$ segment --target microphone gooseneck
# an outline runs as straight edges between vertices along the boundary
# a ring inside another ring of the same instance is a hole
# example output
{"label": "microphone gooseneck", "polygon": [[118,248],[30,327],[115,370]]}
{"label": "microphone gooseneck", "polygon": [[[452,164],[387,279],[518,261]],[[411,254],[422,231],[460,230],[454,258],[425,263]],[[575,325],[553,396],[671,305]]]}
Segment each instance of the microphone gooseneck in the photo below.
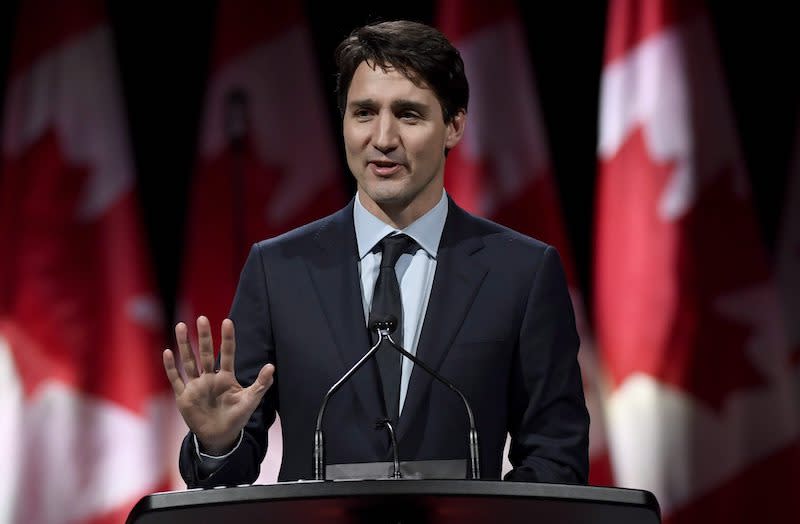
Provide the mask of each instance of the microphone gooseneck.
{"label": "microphone gooseneck", "polygon": [[464,394],[452,383],[446,379],[422,361],[394,342],[390,335],[396,328],[397,322],[393,316],[390,315],[382,319],[370,318],[370,329],[377,332],[379,336],[376,347],[385,339],[398,351],[404,356],[413,362],[446,386],[460,397],[465,407],[469,423],[468,446],[470,457],[470,468],[471,478],[476,480],[480,478],[479,450],[478,437],[473,413],[470,405]]}
{"label": "microphone gooseneck", "polygon": [[316,421],[314,437],[314,475],[315,480],[325,480],[324,436],[322,429],[322,424],[327,405],[330,399],[355,372],[362,367],[365,362],[374,355],[380,346],[382,339],[379,338],[375,345],[356,362],[328,391],[323,398],[318,413]]}

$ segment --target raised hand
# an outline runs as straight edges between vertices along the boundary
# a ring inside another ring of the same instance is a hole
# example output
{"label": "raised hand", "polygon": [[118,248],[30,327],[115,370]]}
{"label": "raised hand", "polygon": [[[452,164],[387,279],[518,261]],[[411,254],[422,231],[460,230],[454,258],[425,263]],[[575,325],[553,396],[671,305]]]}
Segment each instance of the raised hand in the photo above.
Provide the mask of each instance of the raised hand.
{"label": "raised hand", "polygon": [[234,373],[235,340],[233,322],[229,319],[222,320],[222,341],[220,347],[220,368],[216,372],[214,368],[214,349],[209,320],[201,315],[197,320],[199,363],[195,358],[189,341],[187,325],[181,322],[176,325],[175,334],[186,379],[179,373],[172,350],[166,349],[163,353],[163,364],[174,392],[178,409],[188,427],[196,436],[205,453],[216,455],[223,454],[233,448],[242,429],[273,381],[274,366],[268,363],[261,369],[255,381],[245,389],[238,382]]}

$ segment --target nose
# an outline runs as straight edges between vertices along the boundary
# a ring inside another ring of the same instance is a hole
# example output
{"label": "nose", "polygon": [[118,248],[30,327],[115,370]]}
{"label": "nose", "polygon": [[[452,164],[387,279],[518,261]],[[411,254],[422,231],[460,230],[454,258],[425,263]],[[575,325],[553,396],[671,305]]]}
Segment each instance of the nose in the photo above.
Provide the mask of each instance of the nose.
{"label": "nose", "polygon": [[399,144],[399,136],[395,119],[393,115],[381,114],[376,121],[377,129],[376,127],[373,143],[374,147],[383,153],[389,152],[397,148]]}

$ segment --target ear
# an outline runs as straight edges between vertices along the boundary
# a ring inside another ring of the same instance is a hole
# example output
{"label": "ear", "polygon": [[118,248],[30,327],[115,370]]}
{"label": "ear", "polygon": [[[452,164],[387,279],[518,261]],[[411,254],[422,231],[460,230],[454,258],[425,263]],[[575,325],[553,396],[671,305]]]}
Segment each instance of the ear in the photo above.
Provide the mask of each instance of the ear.
{"label": "ear", "polygon": [[466,112],[463,110],[459,110],[448,125],[447,128],[447,134],[445,144],[445,148],[448,150],[456,146],[462,138],[466,124]]}

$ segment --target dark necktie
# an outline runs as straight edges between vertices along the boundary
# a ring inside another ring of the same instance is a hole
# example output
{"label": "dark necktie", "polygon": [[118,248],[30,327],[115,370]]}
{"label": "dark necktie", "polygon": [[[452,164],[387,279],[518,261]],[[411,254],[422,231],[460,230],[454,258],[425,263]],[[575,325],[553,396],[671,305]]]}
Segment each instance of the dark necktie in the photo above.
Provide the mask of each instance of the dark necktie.
{"label": "dark necktie", "polygon": [[[402,254],[415,251],[418,247],[417,243],[405,234],[384,237],[379,244],[383,252],[379,271],[374,290],[370,318],[385,318],[390,315],[397,319],[397,327],[392,336],[396,344],[402,345],[403,320],[400,290],[395,271],[395,265]],[[388,342],[384,342],[376,355],[382,383],[387,411],[387,415],[395,424],[399,417],[399,403],[402,355],[390,346]],[[378,337],[376,333],[371,333],[373,344],[377,341]]]}

